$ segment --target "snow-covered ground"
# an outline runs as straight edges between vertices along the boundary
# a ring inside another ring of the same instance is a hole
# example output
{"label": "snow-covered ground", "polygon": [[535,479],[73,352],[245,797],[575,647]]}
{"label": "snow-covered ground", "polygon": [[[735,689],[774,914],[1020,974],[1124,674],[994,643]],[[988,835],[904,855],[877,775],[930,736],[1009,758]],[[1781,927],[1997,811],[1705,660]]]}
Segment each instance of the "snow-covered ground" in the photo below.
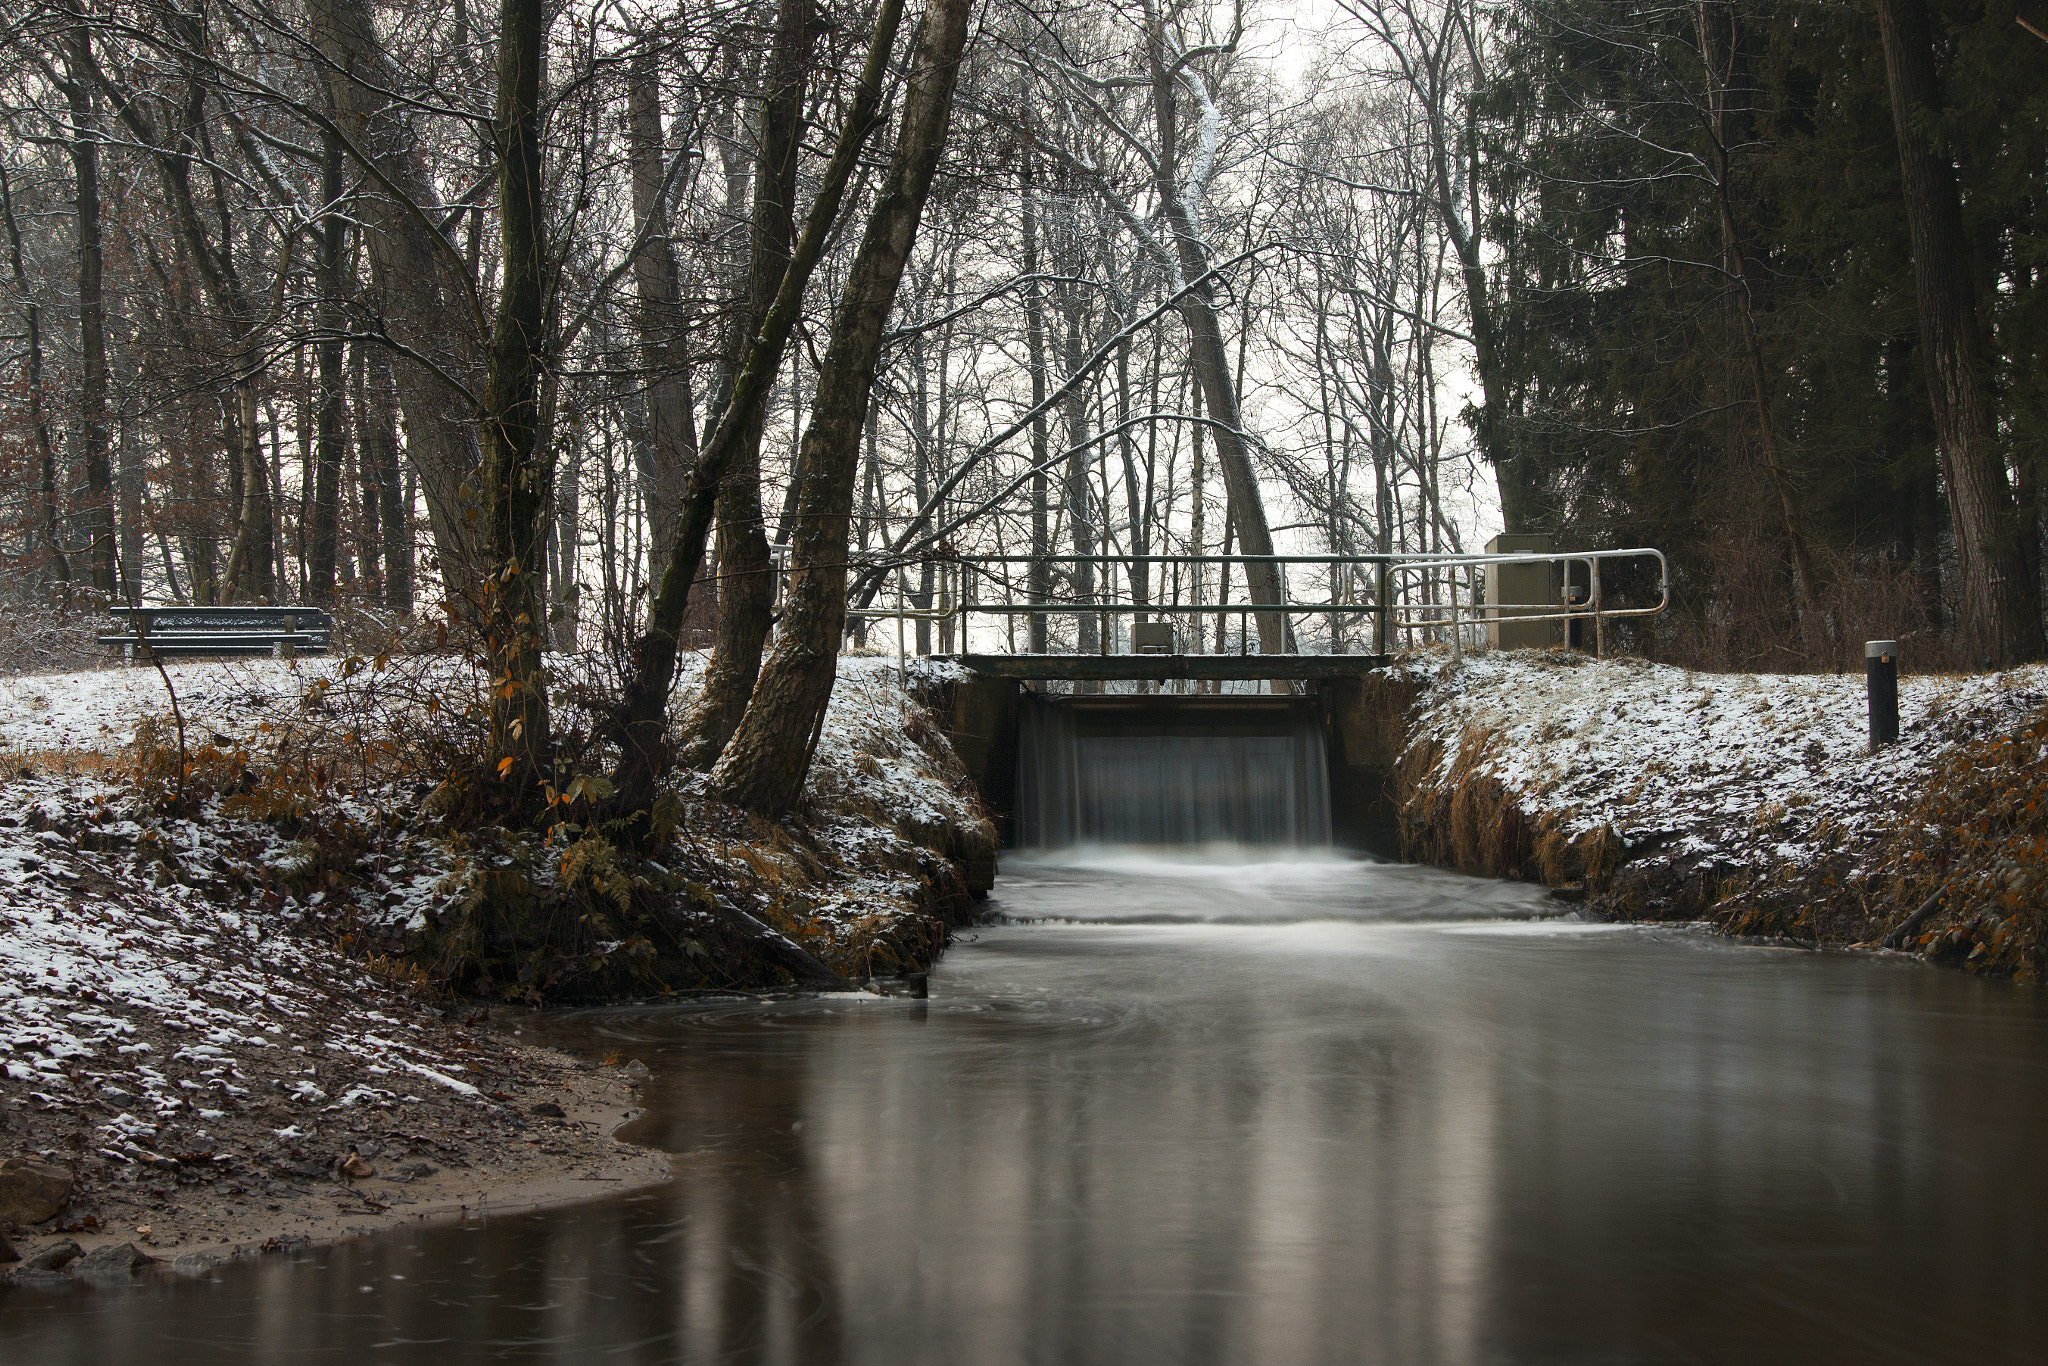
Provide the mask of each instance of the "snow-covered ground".
{"label": "snow-covered ground", "polygon": [[[532,1088],[585,1116],[571,1096],[599,1086],[560,1058],[463,1025],[342,952],[296,907],[252,881],[251,871],[276,849],[259,824],[161,819],[137,807],[114,773],[46,771],[7,778],[0,821],[0,1155],[37,1157],[72,1173],[71,1203],[41,1230],[76,1234],[86,1243],[133,1240],[168,1256],[203,1245],[208,1257],[377,1226],[392,1209],[474,1199],[477,1191],[539,1180],[554,1199],[599,1187],[561,1188],[567,1152],[608,1182],[619,1162],[646,1164],[607,1141],[608,1128],[532,1120],[519,1100]],[[326,1179],[335,1161],[354,1150],[373,1158],[376,1180],[348,1185]],[[537,1125],[549,1129],[546,1159],[527,1143]]]}
{"label": "snow-covered ground", "polygon": [[[97,1077],[139,1101],[104,1138],[126,1142],[150,1126],[135,1114],[180,1112],[186,1128],[203,1128],[207,1099],[234,1085],[231,1056],[200,1072],[199,1094],[162,1076],[147,1048],[125,1049],[120,1039],[143,1020],[186,1032],[204,1049],[315,1049],[350,1055],[390,1082],[352,1097],[435,1088],[469,1094],[458,1060],[370,1013],[336,1012],[322,992],[334,953],[296,930],[331,895],[353,898],[356,923],[397,929],[418,924],[462,896],[462,859],[425,840],[372,859],[351,888],[279,887],[277,875],[311,854],[264,821],[230,818],[216,803],[197,820],[163,818],[144,809],[115,768],[145,717],[167,725],[170,701],[155,669],[127,668],[0,680],[0,756],[10,767],[0,819],[0,1062],[16,1081],[58,1080],[80,1059],[91,1059]],[[906,909],[919,884],[908,833],[972,824],[979,818],[932,750],[907,741],[903,731],[916,706],[902,691],[891,660],[847,658],[820,741],[809,788],[825,817],[820,832],[851,866],[844,877],[816,886],[804,911],[821,932],[890,907]],[[347,685],[342,660],[177,662],[168,668],[192,745],[253,746],[288,724],[306,724],[308,704]],[[336,807],[366,824],[418,799],[410,788],[334,792]],[[377,721],[405,725],[404,701],[380,700]],[[694,691],[699,670],[689,667],[678,690],[678,710]],[[304,1043],[309,1021],[322,1021],[318,1044]]]}
{"label": "snow-covered ground", "polygon": [[1661,860],[1708,873],[1810,862],[1887,828],[1926,785],[1938,762],[1958,744],[2010,729],[2048,700],[2048,666],[1987,675],[1908,676],[1900,681],[1901,741],[1870,752],[1863,677],[1707,674],[1630,659],[1599,661],[1558,651],[1476,653],[1455,664],[1445,655],[1412,657],[1400,669],[1422,684],[1410,744],[1439,750],[1418,784],[1425,794],[1458,782],[1464,772],[1498,781],[1532,824],[1547,822],[1569,838],[1611,829],[1624,851],[1656,850]]}
{"label": "snow-covered ground", "polygon": [[[492,859],[418,820],[426,782],[376,771],[326,787],[319,821],[295,828],[209,798],[189,818],[166,815],[138,792],[133,775],[138,731],[170,744],[170,698],[155,668],[122,668],[0,679],[0,1153],[36,1152],[77,1169],[98,1208],[118,1205],[123,1192],[222,1179],[251,1200],[282,1179],[301,1183],[356,1145],[460,1166],[493,1133],[508,1142],[529,1125],[508,1102],[552,1063],[407,998],[416,969],[363,947],[388,948],[468,895],[472,866]],[[820,956],[879,962],[877,944],[907,917],[928,917],[934,836],[981,824],[947,747],[904,691],[891,659],[846,658],[811,771],[812,843],[775,839],[735,850],[731,813],[718,830],[683,829],[685,875],[724,868],[714,887]],[[342,659],[186,661],[167,666],[191,748],[274,757],[285,734],[303,749],[424,727],[474,695],[473,676],[459,659],[396,660],[388,670]],[[696,690],[701,662],[691,661],[677,690],[678,713]],[[693,812],[705,808],[688,777],[681,792]],[[376,833],[336,843],[335,828]],[[557,860],[542,857],[538,876],[553,877]]]}
{"label": "snow-covered ground", "polygon": [[[170,700],[158,671],[148,668],[114,668],[0,679],[0,748],[28,754],[113,754],[132,740],[137,720],[146,715],[170,716]],[[219,733],[245,739],[259,723],[276,719],[282,708],[298,705],[318,680],[333,678],[339,672],[340,660],[310,659],[293,663],[264,659],[170,661],[165,667],[194,738]]]}
{"label": "snow-covered ground", "polygon": [[[85,1105],[97,1117],[93,1146],[125,1162],[157,1145],[206,1146],[229,1101],[248,1103],[251,1092],[238,1081],[243,1063],[261,1054],[290,1059],[283,1070],[303,1080],[291,1090],[257,1099],[352,1108],[367,1102],[403,1102],[421,1092],[473,1098],[478,1094],[458,1056],[463,1040],[368,1009],[337,1009],[336,991],[383,993],[367,974],[341,963],[325,941],[298,935],[280,897],[250,893],[251,872],[294,856],[289,844],[261,823],[163,818],[142,807],[120,773],[95,762],[116,759],[144,717],[168,712],[163,682],[152,669],[122,669],[0,680],[0,749],[18,771],[6,776],[0,834],[0,1066],[38,1105]],[[196,745],[220,735],[240,743],[291,709],[335,664],[229,661],[172,665],[170,671]],[[339,1057],[352,1063],[346,1087],[328,1080]],[[90,1098],[110,1093],[126,1099],[108,1114]]]}

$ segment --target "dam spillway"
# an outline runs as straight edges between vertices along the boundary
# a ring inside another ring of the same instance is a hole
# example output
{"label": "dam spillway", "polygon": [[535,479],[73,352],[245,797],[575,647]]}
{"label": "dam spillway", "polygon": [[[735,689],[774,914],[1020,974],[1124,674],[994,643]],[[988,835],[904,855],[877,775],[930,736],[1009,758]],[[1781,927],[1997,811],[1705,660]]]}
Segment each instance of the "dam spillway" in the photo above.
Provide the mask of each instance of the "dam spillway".
{"label": "dam spillway", "polygon": [[1017,711],[1017,784],[1012,843],[1024,847],[1052,848],[1079,843],[1190,845],[1224,842],[1270,846],[1327,846],[1331,841],[1330,784],[1320,714],[1313,698],[1161,695],[1023,695]]}

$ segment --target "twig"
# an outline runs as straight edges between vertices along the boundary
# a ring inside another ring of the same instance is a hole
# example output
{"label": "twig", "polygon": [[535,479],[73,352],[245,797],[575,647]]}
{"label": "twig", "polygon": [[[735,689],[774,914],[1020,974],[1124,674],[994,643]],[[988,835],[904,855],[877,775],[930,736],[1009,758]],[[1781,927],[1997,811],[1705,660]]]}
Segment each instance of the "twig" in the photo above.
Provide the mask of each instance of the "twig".
{"label": "twig", "polygon": [[176,778],[176,798],[179,808],[183,807],[186,791],[186,779],[188,764],[185,724],[175,690],[160,655],[148,645],[149,628],[148,619],[141,611],[138,600],[134,619],[140,648],[144,650],[160,675],[170,701],[178,743],[178,766]]}

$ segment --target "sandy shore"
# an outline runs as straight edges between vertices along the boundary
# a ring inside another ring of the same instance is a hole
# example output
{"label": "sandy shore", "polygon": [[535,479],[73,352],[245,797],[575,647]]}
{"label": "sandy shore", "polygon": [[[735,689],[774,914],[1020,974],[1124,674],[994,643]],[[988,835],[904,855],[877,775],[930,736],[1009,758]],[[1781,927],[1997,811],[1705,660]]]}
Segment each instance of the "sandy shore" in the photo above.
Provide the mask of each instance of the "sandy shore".
{"label": "sandy shore", "polygon": [[[669,1175],[668,1155],[618,1142],[612,1132],[641,1112],[623,1070],[601,1067],[548,1050],[492,1040],[484,1045],[504,1067],[489,1108],[466,1114],[427,1104],[314,1125],[312,1134],[244,1148],[223,1146],[205,1160],[124,1163],[100,1154],[66,1163],[60,1149],[36,1160],[73,1171],[75,1184],[66,1206],[52,1219],[8,1232],[23,1265],[48,1249],[75,1242],[82,1251],[126,1242],[164,1266],[190,1272],[233,1258],[257,1256],[425,1223],[462,1220],[573,1203],[659,1183]],[[338,1169],[352,1152],[372,1174],[353,1178]],[[12,1105],[7,1138],[22,1138],[22,1107]]]}

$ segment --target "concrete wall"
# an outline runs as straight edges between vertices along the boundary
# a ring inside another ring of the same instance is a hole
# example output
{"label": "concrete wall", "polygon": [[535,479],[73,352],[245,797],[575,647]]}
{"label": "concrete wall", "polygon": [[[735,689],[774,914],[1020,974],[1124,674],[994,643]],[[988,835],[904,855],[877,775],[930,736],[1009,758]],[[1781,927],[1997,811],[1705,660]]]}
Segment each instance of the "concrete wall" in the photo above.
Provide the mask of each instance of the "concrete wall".
{"label": "concrete wall", "polygon": [[1012,679],[976,678],[947,685],[939,696],[926,699],[959,758],[977,784],[985,808],[995,824],[1002,847],[1011,846],[1016,797],[1019,682]]}
{"label": "concrete wall", "polygon": [[1362,678],[1325,680],[1316,685],[1326,733],[1326,754],[1330,777],[1333,836],[1337,845],[1395,859],[1401,857],[1396,772],[1406,742],[1408,710],[1421,689],[1417,683],[1375,675]]}

